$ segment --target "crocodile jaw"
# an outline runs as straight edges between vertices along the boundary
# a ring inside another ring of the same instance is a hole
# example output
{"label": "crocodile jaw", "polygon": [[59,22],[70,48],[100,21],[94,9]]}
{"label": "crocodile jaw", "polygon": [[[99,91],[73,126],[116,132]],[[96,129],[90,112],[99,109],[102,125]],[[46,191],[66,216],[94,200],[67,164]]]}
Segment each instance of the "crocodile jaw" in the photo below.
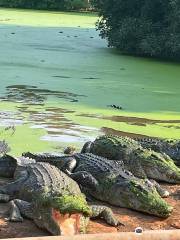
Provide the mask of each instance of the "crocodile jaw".
{"label": "crocodile jaw", "polygon": [[81,232],[85,233],[87,224],[85,226],[85,222],[81,221],[85,219],[84,215],[81,213],[74,213],[72,214],[62,213],[58,210],[54,208],[48,207],[41,207],[36,206],[39,208],[34,208],[34,217],[33,219],[37,226],[43,229],[45,229],[53,235],[55,236],[64,235],[70,235],[70,236],[81,233]]}
{"label": "crocodile jaw", "polygon": [[78,214],[62,214],[58,211],[56,209],[52,209],[52,217],[54,221],[59,228],[61,233],[61,235],[68,236],[70,236],[81,233],[80,232],[81,226],[80,227],[81,214],[77,213]]}

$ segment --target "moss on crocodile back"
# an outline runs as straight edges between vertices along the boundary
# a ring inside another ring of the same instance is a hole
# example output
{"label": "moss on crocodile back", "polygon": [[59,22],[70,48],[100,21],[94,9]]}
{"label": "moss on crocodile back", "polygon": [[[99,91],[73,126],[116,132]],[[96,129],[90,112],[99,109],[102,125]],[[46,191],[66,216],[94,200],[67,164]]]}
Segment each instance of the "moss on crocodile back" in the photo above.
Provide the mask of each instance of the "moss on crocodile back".
{"label": "moss on crocodile back", "polygon": [[110,145],[121,147],[119,146],[123,147],[127,147],[131,146],[133,148],[139,148],[139,144],[134,140],[128,137],[124,137],[113,135],[105,135],[98,137],[95,141],[95,142],[97,141],[101,141],[107,144],[112,144]]}
{"label": "moss on crocodile back", "polygon": [[42,194],[37,200],[36,198],[36,203],[37,201],[43,206],[45,206],[54,208],[59,211],[63,214],[69,213],[70,214],[77,213],[81,213],[85,216],[91,216],[91,209],[88,205],[85,198],[84,194],[75,195],[65,194],[62,196],[56,197],[58,196],[54,197],[48,195],[44,195]]}
{"label": "moss on crocodile back", "polygon": [[172,170],[177,171],[178,167],[174,164],[174,162],[168,155],[159,153],[152,150],[143,149],[141,152],[139,150],[139,157],[143,159],[142,160],[146,161],[147,160],[154,162],[159,162],[166,164],[166,166],[169,166]]}
{"label": "moss on crocodile back", "polygon": [[118,159],[124,157],[125,153],[128,155],[128,153],[141,147],[140,146],[135,140],[134,140],[127,137],[121,137],[109,135],[105,135],[97,138],[93,143],[91,148],[91,152],[98,155],[109,158],[110,159]]}
{"label": "moss on crocodile back", "polygon": [[[151,150],[148,150],[144,149],[138,154],[138,158],[141,159],[141,163],[145,172],[147,173],[147,175],[154,173],[152,172],[158,169],[158,172],[162,174],[166,174],[166,178],[168,179],[162,179],[160,180],[171,182],[180,182],[180,170],[175,164],[173,160],[167,156],[167,155],[155,152]],[[151,173],[150,171],[151,168]]]}

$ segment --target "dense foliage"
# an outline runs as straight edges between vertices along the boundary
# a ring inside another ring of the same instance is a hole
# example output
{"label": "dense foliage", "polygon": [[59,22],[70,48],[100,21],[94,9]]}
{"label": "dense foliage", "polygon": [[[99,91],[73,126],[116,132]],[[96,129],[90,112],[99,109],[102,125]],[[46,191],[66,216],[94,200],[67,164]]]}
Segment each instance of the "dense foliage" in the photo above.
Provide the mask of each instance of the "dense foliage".
{"label": "dense foliage", "polygon": [[89,7],[89,1],[87,0],[0,0],[0,6],[5,7],[12,7],[23,8],[38,9],[57,10],[74,10],[85,9]]}
{"label": "dense foliage", "polygon": [[100,31],[100,35],[108,40],[109,46],[115,47],[127,54],[148,56],[180,60],[180,0],[107,0],[92,0],[95,7],[99,9],[100,19],[97,24],[97,26]]}

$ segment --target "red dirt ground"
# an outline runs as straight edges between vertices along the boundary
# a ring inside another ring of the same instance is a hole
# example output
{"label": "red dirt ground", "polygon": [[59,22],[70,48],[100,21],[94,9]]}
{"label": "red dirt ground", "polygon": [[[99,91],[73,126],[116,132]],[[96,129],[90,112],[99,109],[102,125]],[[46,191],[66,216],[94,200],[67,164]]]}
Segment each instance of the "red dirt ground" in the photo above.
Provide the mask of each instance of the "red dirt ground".
{"label": "red dirt ground", "polygon": [[[117,208],[113,207],[112,209],[119,220],[126,224],[124,226],[120,226],[117,228],[109,226],[100,220],[90,221],[88,228],[88,233],[105,233],[118,232],[116,231],[123,232],[131,232],[135,230],[135,228],[139,226],[143,228],[143,230],[155,230],[162,229],[160,230],[175,229],[180,229],[180,185],[167,185],[167,184],[163,186],[171,192],[171,196],[165,200],[174,207],[174,211],[170,217],[166,219],[162,219],[144,214],[134,211],[122,208]],[[48,232],[38,229],[35,224],[31,221],[26,219],[21,223],[14,223],[6,221],[8,206],[7,204],[0,204],[0,239],[4,238],[21,237],[49,236]],[[0,180],[0,186],[4,181]]]}

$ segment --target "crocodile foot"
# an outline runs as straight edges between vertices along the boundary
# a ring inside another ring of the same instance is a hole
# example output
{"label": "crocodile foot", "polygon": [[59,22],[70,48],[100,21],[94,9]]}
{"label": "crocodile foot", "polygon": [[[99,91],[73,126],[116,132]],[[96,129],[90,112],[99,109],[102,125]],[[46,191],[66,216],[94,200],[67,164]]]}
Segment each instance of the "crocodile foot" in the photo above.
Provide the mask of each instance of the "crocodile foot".
{"label": "crocodile foot", "polygon": [[9,202],[9,206],[10,206],[9,210],[10,214],[8,218],[6,218],[7,221],[18,222],[22,222],[23,220],[23,218],[22,217],[19,209],[13,200]]}

